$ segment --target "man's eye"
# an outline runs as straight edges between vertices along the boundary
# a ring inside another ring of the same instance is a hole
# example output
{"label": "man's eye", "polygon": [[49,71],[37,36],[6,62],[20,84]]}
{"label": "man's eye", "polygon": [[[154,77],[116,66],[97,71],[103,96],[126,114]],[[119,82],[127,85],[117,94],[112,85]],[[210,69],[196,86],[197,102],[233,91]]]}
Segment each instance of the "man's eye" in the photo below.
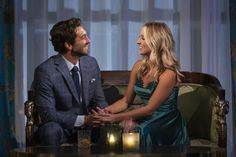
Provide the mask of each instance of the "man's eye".
{"label": "man's eye", "polygon": [[89,37],[86,35],[84,35],[80,38],[83,39],[87,39]]}

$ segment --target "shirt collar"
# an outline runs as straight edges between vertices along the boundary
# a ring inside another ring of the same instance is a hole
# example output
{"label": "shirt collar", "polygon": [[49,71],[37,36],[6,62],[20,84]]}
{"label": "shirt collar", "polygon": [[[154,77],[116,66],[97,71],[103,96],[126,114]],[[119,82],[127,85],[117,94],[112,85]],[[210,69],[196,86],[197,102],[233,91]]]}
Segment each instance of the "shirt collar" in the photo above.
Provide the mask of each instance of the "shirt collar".
{"label": "shirt collar", "polygon": [[79,69],[79,59],[75,65],[68,60],[62,55],[63,59],[64,59],[67,66],[70,72],[74,66],[77,66]]}

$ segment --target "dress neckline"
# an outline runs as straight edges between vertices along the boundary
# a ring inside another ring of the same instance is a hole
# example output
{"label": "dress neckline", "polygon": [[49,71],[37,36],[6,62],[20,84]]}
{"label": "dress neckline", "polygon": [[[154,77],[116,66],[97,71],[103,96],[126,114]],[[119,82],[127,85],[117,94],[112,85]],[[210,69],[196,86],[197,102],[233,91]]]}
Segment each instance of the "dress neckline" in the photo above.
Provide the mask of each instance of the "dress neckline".
{"label": "dress neckline", "polygon": [[143,81],[142,79],[138,79],[141,81],[142,88],[148,89],[146,88],[150,87],[154,82],[155,86],[158,82],[157,80],[150,81],[146,86],[144,86]]}

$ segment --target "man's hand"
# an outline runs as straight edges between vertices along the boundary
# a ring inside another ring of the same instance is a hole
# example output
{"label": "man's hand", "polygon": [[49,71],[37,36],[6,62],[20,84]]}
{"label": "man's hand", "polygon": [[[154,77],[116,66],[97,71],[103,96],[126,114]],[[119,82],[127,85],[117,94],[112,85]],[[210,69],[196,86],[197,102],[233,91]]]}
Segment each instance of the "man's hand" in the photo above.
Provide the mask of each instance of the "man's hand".
{"label": "man's hand", "polygon": [[105,114],[100,114],[94,115],[99,121],[105,123],[110,122],[114,122],[119,121],[119,115],[117,114],[107,113],[103,113]]}
{"label": "man's hand", "polygon": [[105,108],[103,109],[98,106],[97,105],[96,110],[92,110],[92,113],[96,115],[100,114],[98,115],[100,115],[112,113]]}
{"label": "man's hand", "polygon": [[97,125],[97,126],[99,125],[100,126],[105,124],[106,123],[112,122],[119,121],[118,117],[120,117],[116,114],[113,114],[108,110],[105,108],[103,109],[99,107],[96,107],[96,110],[92,109],[94,110],[91,110],[92,115],[94,120],[93,123],[93,125]]}
{"label": "man's hand", "polygon": [[85,117],[84,124],[87,125],[92,125],[94,127],[98,127],[104,124],[105,123],[101,122],[101,120],[97,118],[94,114],[89,114],[91,115],[86,115]]}
{"label": "man's hand", "polygon": [[91,125],[93,121],[93,116],[91,115],[86,115],[84,120],[84,124],[87,125]]}

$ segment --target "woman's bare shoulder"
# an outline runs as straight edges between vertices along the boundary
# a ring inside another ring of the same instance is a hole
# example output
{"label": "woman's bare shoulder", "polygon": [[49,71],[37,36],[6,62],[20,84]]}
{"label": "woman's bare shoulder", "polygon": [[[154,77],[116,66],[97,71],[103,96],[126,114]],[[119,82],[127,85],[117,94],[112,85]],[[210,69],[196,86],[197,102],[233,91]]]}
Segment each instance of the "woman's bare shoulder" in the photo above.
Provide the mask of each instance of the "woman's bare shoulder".
{"label": "woman's bare shoulder", "polygon": [[133,71],[137,71],[141,66],[143,62],[141,61],[143,60],[137,60],[134,64],[132,70]]}
{"label": "woman's bare shoulder", "polygon": [[159,81],[162,80],[171,80],[177,83],[177,75],[175,71],[168,69],[167,69],[160,75],[159,80]]}

